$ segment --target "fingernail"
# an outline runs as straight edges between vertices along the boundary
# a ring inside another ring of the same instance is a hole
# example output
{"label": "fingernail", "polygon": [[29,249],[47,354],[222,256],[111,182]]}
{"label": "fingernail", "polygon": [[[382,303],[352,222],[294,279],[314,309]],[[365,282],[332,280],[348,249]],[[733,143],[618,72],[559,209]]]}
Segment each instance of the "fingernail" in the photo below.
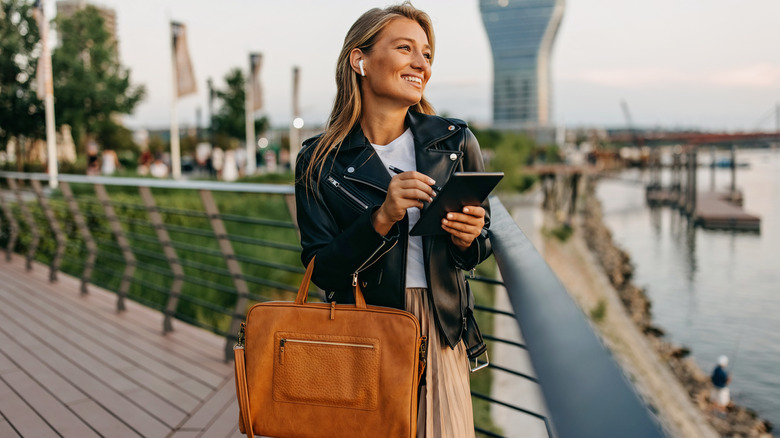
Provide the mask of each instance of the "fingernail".
{"label": "fingernail", "polygon": [[434,180],[430,178],[429,179],[429,184],[433,185],[434,183],[435,185],[435,180]]}
{"label": "fingernail", "polygon": [[468,207],[464,207],[463,211],[464,213],[468,213],[469,211]]}
{"label": "fingernail", "polygon": [[450,219],[454,218],[453,217],[453,215],[451,214],[447,214],[447,218]]}
{"label": "fingernail", "polygon": [[431,198],[430,196],[428,202],[432,202],[433,200],[432,196]]}

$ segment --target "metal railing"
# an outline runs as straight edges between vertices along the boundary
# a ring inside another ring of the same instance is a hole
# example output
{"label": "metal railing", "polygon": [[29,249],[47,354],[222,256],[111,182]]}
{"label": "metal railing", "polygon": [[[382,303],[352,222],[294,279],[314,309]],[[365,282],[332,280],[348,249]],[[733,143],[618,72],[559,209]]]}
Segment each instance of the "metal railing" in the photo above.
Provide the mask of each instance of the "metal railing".
{"label": "metal railing", "polygon": [[[47,175],[0,171],[0,239],[9,258],[14,251],[24,254],[31,270],[33,258],[50,265],[50,279],[55,282],[59,271],[81,278],[81,294],[87,294],[91,283],[117,293],[117,312],[125,310],[124,301],[130,298],[164,313],[162,332],[173,331],[175,318],[225,336],[225,358],[230,359],[239,325],[251,303],[273,300],[292,300],[304,271],[299,262],[299,236],[295,223],[294,191],[292,186],[167,180],[58,175],[60,190],[43,189],[40,182],[49,180]],[[492,198],[491,238],[498,267],[507,284],[491,277],[493,272],[469,280],[477,293],[477,314],[494,361],[472,381],[474,405],[487,404],[490,411],[501,409],[536,423],[543,436],[580,437],[627,436],[661,436],[660,430],[586,322],[583,315],[497,198]],[[481,436],[526,435],[524,431],[502,430],[489,419],[475,422],[475,429]],[[535,403],[519,402],[507,388],[527,387],[546,398],[549,414],[540,395]],[[494,298],[504,285],[514,308],[495,308]],[[509,351],[508,357],[526,356],[523,360],[510,359],[507,363],[495,362],[494,350]],[[513,330],[491,330],[508,324]],[[529,354],[532,366],[521,366]]]}

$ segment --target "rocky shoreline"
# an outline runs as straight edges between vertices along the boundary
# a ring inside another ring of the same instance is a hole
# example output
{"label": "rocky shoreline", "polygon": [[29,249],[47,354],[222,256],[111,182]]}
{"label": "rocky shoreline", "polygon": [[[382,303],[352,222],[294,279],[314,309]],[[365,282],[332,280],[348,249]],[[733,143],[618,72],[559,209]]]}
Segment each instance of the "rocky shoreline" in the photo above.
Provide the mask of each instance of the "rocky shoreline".
{"label": "rocky shoreline", "polygon": [[708,374],[702,371],[690,355],[690,350],[686,347],[674,344],[665,338],[663,329],[654,325],[652,319],[652,306],[643,289],[632,283],[633,269],[630,257],[627,253],[616,246],[612,239],[611,233],[602,220],[602,212],[600,203],[594,194],[596,181],[590,180],[585,183],[583,195],[580,199],[578,226],[588,248],[614,288],[628,315],[663,361],[677,378],[687,392],[690,399],[719,435],[727,437],[771,437],[772,425],[766,420],[759,418],[756,412],[748,408],[732,404],[725,414],[716,414],[710,405],[708,399],[711,387]]}

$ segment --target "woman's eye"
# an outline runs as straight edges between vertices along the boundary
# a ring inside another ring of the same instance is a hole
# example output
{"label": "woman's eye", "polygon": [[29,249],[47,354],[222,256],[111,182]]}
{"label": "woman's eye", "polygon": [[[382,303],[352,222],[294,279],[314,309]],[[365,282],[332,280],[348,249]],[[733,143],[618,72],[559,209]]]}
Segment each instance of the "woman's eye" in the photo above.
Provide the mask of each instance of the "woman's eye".
{"label": "woman's eye", "polygon": [[401,45],[403,46],[399,46],[398,49],[409,51],[411,50],[410,46],[406,45]]}
{"label": "woman's eye", "polygon": [[427,60],[431,60],[432,59],[432,55],[429,53],[424,53],[424,55],[423,55]]}

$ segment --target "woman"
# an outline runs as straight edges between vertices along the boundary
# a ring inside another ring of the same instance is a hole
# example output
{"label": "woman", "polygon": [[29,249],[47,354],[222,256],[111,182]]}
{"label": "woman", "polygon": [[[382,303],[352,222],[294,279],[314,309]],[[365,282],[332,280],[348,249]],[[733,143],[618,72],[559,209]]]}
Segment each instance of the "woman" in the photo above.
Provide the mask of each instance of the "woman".
{"label": "woman", "polygon": [[462,121],[434,116],[432,107],[422,95],[429,79],[434,52],[434,34],[429,16],[408,4],[366,11],[350,28],[336,66],[337,95],[326,132],[305,142],[296,164],[297,217],[301,233],[303,264],[307,265],[316,254],[313,281],[325,291],[328,301],[354,303],[352,287],[359,281],[368,304],[404,309],[419,318],[423,334],[429,337],[428,366],[419,399],[418,437],[473,437],[474,432],[468,375],[467,348],[462,341],[468,326],[471,333],[476,330],[471,313],[473,297],[465,282],[463,270],[470,270],[492,253],[486,231],[489,221],[489,204],[464,208],[462,212],[451,212],[441,222],[445,235],[412,237],[408,232],[420,215],[420,209],[436,195],[432,185],[443,186],[455,171],[483,171],[483,164],[477,140]]}

